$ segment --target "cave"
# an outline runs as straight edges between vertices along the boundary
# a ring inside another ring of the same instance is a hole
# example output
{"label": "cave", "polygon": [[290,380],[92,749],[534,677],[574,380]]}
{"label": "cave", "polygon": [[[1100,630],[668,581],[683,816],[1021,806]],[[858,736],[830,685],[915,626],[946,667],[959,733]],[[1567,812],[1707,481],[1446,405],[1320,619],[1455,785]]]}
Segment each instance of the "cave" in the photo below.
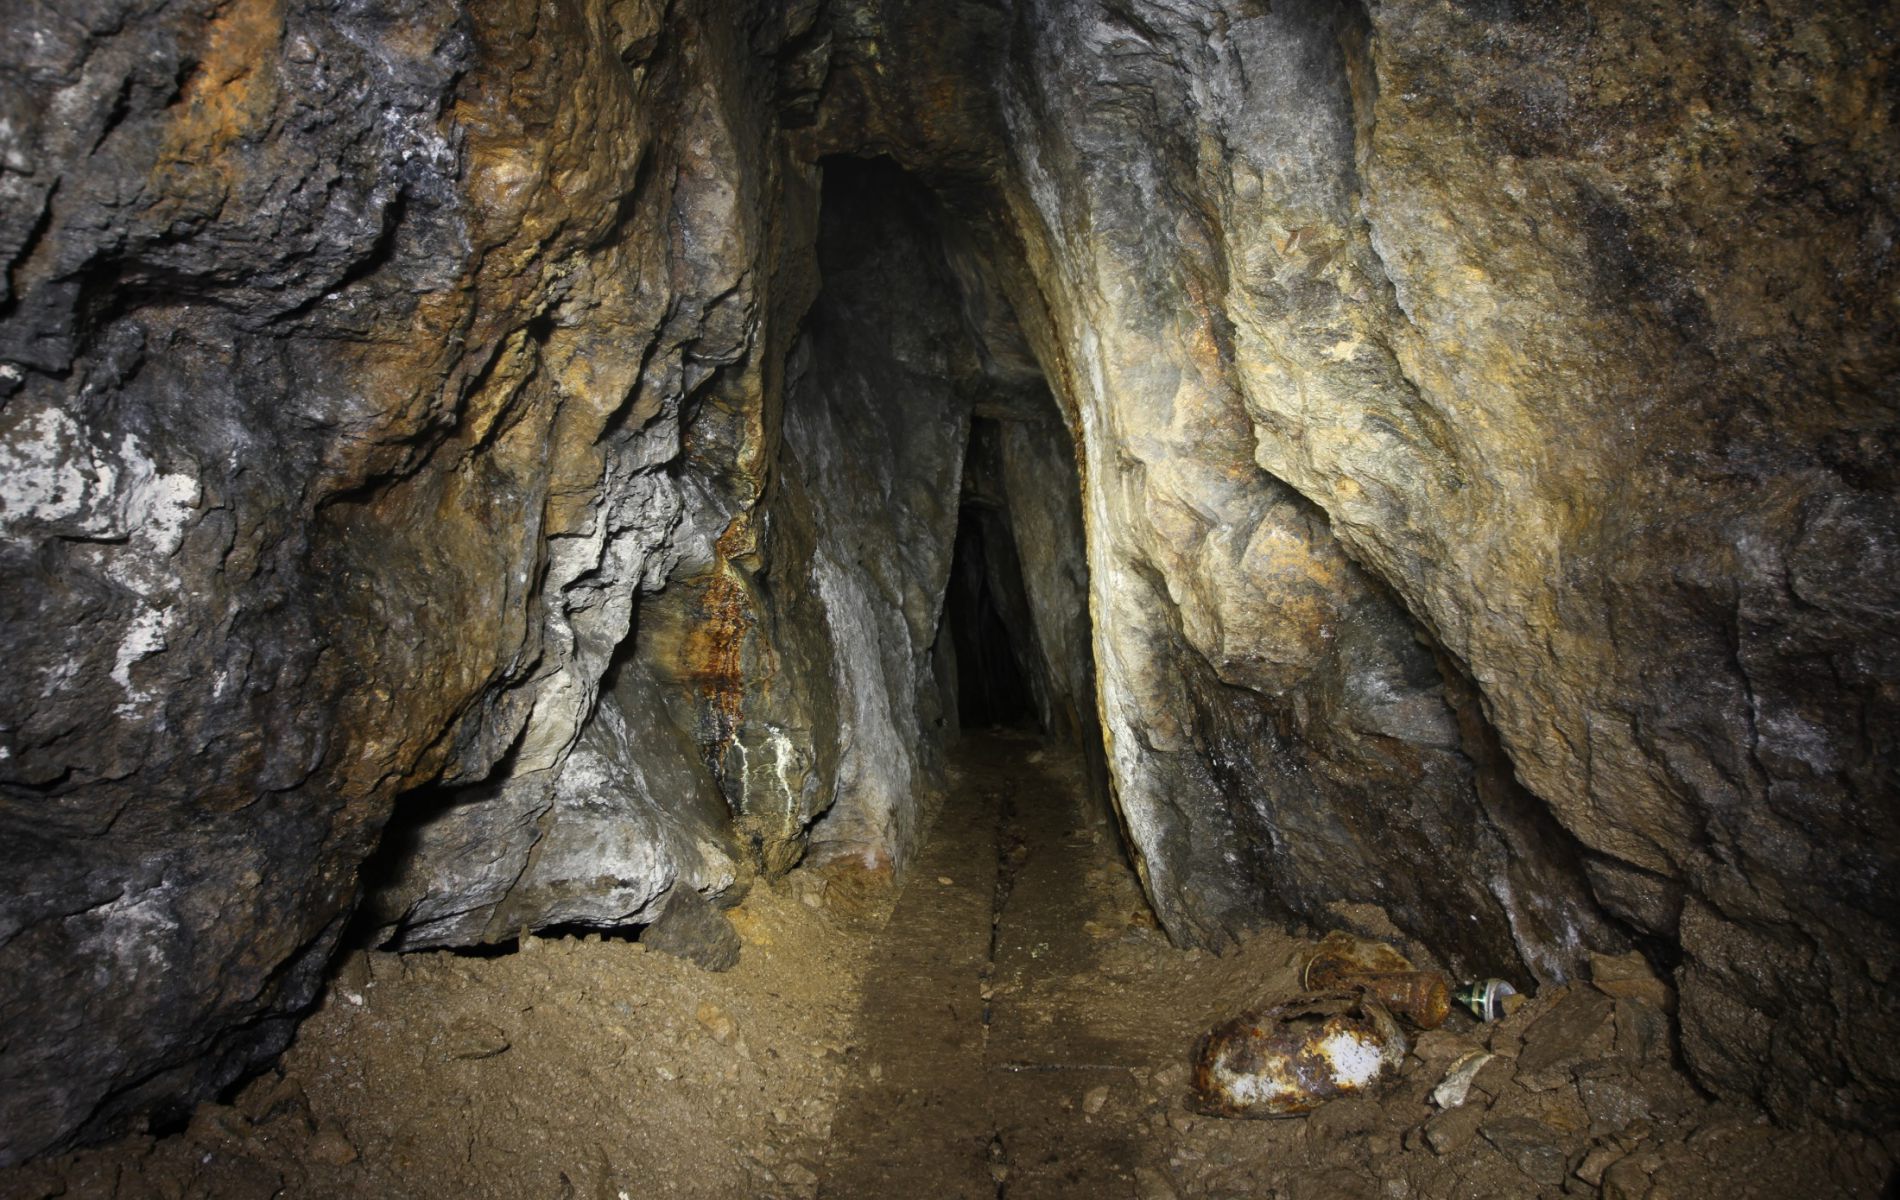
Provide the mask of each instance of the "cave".
{"label": "cave", "polygon": [[991,512],[970,503],[960,508],[944,616],[939,635],[953,639],[958,727],[965,729],[1015,727],[1035,720],[1034,701],[1017,646],[1026,606],[1021,590],[1021,570],[1008,527]]}
{"label": "cave", "polygon": [[0,640],[0,1194],[28,1196],[1478,1196],[1891,1195],[1900,1184],[1900,901],[1900,279],[1894,15],[1845,0],[1656,6],[1528,0],[400,0],[382,5],[112,0],[21,8],[0,68]]}

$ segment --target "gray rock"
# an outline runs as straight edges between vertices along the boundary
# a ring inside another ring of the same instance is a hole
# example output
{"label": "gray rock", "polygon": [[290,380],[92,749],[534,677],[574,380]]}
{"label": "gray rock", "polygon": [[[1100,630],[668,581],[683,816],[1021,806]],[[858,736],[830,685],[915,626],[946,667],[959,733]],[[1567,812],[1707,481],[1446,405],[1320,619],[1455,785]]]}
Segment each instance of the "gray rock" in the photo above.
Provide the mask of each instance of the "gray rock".
{"label": "gray rock", "polygon": [[724,914],[692,889],[676,887],[670,891],[653,922],[642,932],[641,942],[651,948],[689,960],[710,971],[725,971],[737,964],[742,946],[739,936]]}

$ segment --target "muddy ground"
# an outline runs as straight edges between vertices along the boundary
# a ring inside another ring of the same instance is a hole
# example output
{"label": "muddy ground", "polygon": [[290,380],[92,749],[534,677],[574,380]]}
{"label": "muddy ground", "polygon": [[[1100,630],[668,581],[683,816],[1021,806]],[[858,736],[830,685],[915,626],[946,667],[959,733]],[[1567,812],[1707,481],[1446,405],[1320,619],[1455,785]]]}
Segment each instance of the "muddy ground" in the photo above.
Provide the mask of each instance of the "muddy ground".
{"label": "muddy ground", "polygon": [[[1313,938],[1263,931],[1223,957],[1171,949],[1148,915],[1108,813],[1086,799],[1079,759],[1026,737],[997,733],[967,742],[936,830],[899,889],[853,874],[798,871],[780,884],[756,886],[731,915],[746,945],[737,968],[718,975],[616,937],[534,939],[494,955],[352,953],[277,1069],[193,1114],[184,1130],[141,1136],[0,1174],[3,1197],[703,1197],[1281,1197],[1297,1200],[1560,1196],[1635,1198],[1880,1196],[1889,1189],[1900,1141],[1775,1128],[1757,1113],[1709,1103],[1677,1068],[1667,1020],[1668,990],[1629,959],[1600,962],[1597,981],[1551,991],[1489,1027],[1457,1013],[1443,1030],[1414,1035],[1401,1074],[1375,1098],[1334,1100],[1307,1117],[1242,1121],[1200,1115],[1188,1093],[1195,1040],[1217,1022],[1291,993]],[[1461,1066],[1471,1082],[1462,1104],[1432,1093]],[[1368,931],[1377,914],[1341,913]]]}

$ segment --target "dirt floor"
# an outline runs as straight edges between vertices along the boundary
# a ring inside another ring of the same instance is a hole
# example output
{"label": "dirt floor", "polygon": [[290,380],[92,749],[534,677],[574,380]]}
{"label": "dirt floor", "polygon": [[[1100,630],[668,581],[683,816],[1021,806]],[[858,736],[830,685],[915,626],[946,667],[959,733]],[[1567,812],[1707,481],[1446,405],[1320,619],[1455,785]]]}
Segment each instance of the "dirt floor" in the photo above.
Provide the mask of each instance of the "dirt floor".
{"label": "dirt floor", "polygon": [[[142,1136],[0,1174],[0,1196],[45,1197],[725,1197],[1283,1197],[1293,1200],[1562,1196],[1633,1198],[1880,1196],[1892,1177],[1900,1142],[1776,1128],[1754,1113],[1708,1103],[1673,1065],[1664,987],[1627,959],[1599,962],[1596,981],[1549,992],[1493,1026],[1456,1014],[1443,1029],[1413,1036],[1401,1073],[1373,1098],[1336,1099],[1306,1117],[1243,1121],[1200,1115],[1188,1094],[1195,1041],[1217,1022],[1291,994],[1312,941],[1264,932],[1222,958],[1172,949],[1148,916],[1109,815],[1086,800],[1079,760],[1022,736],[972,737],[935,832],[897,892],[860,877],[805,872],[754,890],[731,915],[746,944],[738,967],[717,975],[623,939],[530,939],[512,954],[351,955],[279,1066],[167,1137]],[[1461,1104],[1442,1086],[1449,1074],[1470,1080]]]}

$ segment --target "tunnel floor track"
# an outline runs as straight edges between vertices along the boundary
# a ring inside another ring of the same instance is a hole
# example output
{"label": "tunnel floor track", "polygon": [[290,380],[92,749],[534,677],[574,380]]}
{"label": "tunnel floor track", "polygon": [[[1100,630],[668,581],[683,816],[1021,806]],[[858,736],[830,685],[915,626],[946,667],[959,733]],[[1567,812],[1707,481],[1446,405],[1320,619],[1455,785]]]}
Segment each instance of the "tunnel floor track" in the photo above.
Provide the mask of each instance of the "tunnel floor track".
{"label": "tunnel floor track", "polygon": [[859,1043],[851,1090],[842,1096],[819,1195],[838,1198],[882,1196],[1001,1197],[1126,1195],[1153,1167],[1134,1087],[1185,1053],[1177,1035],[1161,1031],[1118,986],[1113,965],[1102,960],[1101,944],[1133,934],[1158,939],[1106,809],[1087,796],[1080,759],[1019,734],[992,731],[967,740],[955,768],[953,792],[880,934],[858,1012]]}

